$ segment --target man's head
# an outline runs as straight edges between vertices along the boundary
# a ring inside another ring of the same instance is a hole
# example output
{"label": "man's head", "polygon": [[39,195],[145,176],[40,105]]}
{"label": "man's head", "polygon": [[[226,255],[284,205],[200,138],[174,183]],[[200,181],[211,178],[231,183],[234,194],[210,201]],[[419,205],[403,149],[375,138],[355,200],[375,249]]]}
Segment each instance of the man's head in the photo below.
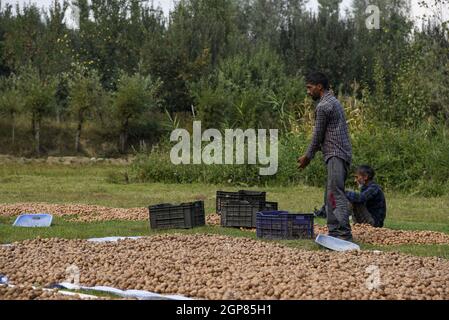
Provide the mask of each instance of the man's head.
{"label": "man's head", "polygon": [[312,72],[314,73],[310,73],[306,78],[306,81],[307,93],[312,99],[316,101],[320,99],[324,93],[325,91],[329,90],[329,81],[327,77],[323,73],[319,72]]}
{"label": "man's head", "polygon": [[375,175],[375,173],[374,169],[367,165],[362,165],[358,167],[357,168],[355,174],[355,181],[359,186],[360,187],[367,184],[371,181],[372,181]]}

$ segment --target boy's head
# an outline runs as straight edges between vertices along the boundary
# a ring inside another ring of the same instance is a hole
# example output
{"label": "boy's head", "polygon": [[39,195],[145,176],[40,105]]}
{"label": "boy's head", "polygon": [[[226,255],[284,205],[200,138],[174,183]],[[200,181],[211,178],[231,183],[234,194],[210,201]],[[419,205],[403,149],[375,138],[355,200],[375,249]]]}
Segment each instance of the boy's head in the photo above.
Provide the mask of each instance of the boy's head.
{"label": "boy's head", "polygon": [[360,186],[366,185],[368,183],[373,180],[374,176],[375,176],[375,172],[373,168],[367,165],[362,165],[358,167],[357,168],[355,174],[355,182]]}

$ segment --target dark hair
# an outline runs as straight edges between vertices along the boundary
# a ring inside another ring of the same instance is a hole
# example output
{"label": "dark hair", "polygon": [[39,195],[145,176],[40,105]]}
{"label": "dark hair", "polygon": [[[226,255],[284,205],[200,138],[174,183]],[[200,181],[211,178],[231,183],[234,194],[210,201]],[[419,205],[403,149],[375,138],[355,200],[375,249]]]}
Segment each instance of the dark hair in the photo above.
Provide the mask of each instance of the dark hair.
{"label": "dark hair", "polygon": [[320,72],[312,72],[306,76],[306,83],[316,85],[321,84],[325,90],[329,90],[329,81],[326,75]]}
{"label": "dark hair", "polygon": [[375,177],[375,172],[373,168],[367,165],[361,165],[357,167],[357,172],[362,174],[368,176],[368,179],[371,180]]}

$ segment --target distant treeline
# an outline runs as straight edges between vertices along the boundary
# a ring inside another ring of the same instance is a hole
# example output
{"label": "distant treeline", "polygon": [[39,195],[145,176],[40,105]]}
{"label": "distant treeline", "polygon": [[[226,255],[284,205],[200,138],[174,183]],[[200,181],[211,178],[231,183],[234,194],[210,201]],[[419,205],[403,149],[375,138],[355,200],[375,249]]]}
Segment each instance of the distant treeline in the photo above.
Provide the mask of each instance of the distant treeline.
{"label": "distant treeline", "polygon": [[[419,26],[410,19],[406,0],[354,0],[351,13],[340,13],[341,0],[319,0],[319,11],[307,11],[304,0],[179,0],[167,18],[160,9],[140,0],[77,0],[72,3],[79,13],[77,28],[69,27],[65,24],[71,2],[55,1],[45,12],[34,5],[14,6],[0,3],[0,110],[2,114],[2,150],[23,150],[31,142],[30,152],[35,154],[48,153],[56,137],[70,137],[71,152],[82,152],[86,139],[115,144],[118,152],[126,153],[133,146],[157,142],[171,128],[190,125],[192,117],[203,121],[203,127],[227,128],[264,127],[279,128],[284,134],[309,130],[313,112],[312,104],[305,96],[304,75],[313,70],[320,70],[328,74],[334,91],[343,99],[352,129],[363,130],[363,124],[373,125],[377,122],[409,130],[427,123],[447,126],[449,122],[449,40],[447,23],[431,17]],[[366,25],[368,3],[380,8],[380,29],[369,30]],[[447,6],[447,1],[434,0]]]}

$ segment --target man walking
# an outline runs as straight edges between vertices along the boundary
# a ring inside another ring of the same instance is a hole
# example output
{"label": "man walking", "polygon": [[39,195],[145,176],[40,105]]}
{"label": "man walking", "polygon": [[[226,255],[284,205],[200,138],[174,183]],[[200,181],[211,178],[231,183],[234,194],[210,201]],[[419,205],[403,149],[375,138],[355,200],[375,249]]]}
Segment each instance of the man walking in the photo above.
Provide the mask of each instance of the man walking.
{"label": "man walking", "polygon": [[299,167],[302,169],[306,168],[314,157],[317,151],[322,151],[327,168],[327,182],[325,194],[325,199],[327,215],[327,223],[330,236],[337,237],[345,240],[352,241],[352,235],[349,220],[349,213],[348,202],[345,192],[345,181],[347,177],[352,158],[352,150],[348,128],[343,108],[337,99],[329,90],[329,81],[323,73],[315,72],[306,77],[307,93],[314,101],[318,101],[315,112],[315,125],[312,140],[305,155],[298,159]]}

